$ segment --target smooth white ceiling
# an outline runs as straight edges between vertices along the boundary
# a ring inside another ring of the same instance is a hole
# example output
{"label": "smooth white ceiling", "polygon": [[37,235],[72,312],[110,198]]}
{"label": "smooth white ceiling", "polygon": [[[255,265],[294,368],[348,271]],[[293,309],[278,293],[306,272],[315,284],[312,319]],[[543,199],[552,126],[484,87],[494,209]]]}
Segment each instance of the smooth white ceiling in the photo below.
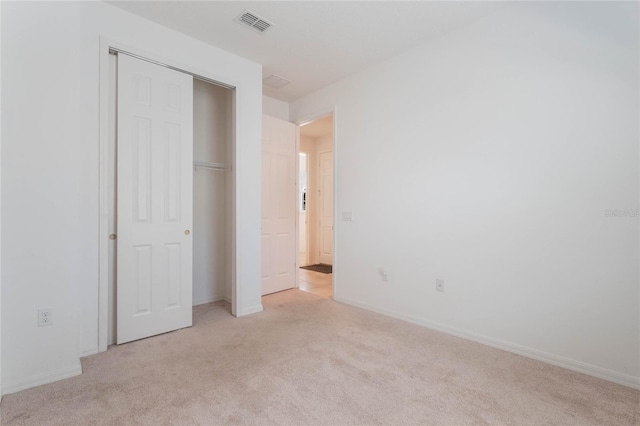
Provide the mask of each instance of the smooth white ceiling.
{"label": "smooth white ceiling", "polygon": [[[290,101],[321,88],[470,22],[503,6],[501,2],[467,1],[414,1],[410,2],[398,1],[239,1],[108,1],[113,5],[263,65],[263,76],[277,74],[293,82],[280,90],[264,86],[264,94],[285,101]],[[233,20],[246,9],[260,15],[274,24],[266,33],[260,34],[240,25]]]}

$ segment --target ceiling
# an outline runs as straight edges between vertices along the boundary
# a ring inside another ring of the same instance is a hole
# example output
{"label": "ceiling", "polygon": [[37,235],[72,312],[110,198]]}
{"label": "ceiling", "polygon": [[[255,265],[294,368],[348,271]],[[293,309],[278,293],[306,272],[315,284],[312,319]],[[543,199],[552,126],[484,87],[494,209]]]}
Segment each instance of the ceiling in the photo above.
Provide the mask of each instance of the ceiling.
{"label": "ceiling", "polygon": [[311,138],[319,138],[324,136],[331,135],[333,131],[333,115],[327,115],[327,116],[317,119],[301,126],[300,129],[300,135],[305,136]]}
{"label": "ceiling", "polygon": [[[263,86],[265,95],[284,101],[291,101],[410,49],[424,42],[469,23],[505,5],[501,2],[465,1],[228,1],[108,1],[108,3],[263,65],[263,77],[274,74],[291,80],[291,84],[279,89]],[[234,21],[246,8],[271,22],[273,26],[261,34],[245,27]]]}

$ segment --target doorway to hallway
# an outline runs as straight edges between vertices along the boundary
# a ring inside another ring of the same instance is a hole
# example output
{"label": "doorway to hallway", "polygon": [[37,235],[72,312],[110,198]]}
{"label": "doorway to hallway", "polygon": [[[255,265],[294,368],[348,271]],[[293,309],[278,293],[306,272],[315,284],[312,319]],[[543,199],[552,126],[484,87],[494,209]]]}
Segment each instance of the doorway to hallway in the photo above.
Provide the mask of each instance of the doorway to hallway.
{"label": "doorway to hallway", "polygon": [[298,278],[299,289],[325,297],[333,297],[333,286],[331,268],[333,264],[334,212],[334,174],[333,161],[334,153],[333,114],[329,114],[300,126],[299,159],[299,228],[299,266],[310,268],[317,264],[317,270],[299,269]]}
{"label": "doorway to hallway", "polygon": [[333,296],[332,285],[332,274],[327,274],[304,269],[299,269],[299,289],[305,291],[321,296],[330,298]]}

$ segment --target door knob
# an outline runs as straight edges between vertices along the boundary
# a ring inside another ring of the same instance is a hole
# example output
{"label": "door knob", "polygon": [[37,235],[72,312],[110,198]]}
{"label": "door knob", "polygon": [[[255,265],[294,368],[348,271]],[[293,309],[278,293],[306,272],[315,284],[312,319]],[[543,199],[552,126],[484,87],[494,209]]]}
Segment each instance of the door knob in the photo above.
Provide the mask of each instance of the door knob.
{"label": "door knob", "polygon": [[112,240],[116,240],[117,236],[116,234],[110,234],[109,239]]}
{"label": "door knob", "polygon": [[185,230],[184,233],[185,235],[189,235],[190,234],[190,230]]}

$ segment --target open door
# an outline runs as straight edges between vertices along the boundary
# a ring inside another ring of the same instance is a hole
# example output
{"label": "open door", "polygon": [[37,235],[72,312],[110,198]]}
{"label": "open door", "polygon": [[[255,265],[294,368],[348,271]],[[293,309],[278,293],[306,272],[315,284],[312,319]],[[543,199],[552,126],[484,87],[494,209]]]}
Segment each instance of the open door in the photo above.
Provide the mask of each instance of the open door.
{"label": "open door", "polygon": [[123,343],[182,328],[192,326],[192,223],[193,99],[192,76],[122,54],[118,58],[117,202],[118,243],[117,256],[117,344]]}
{"label": "open door", "polygon": [[297,189],[297,152],[296,143],[298,128],[294,124],[265,115],[263,115],[262,184],[262,295],[268,294],[296,287],[297,247],[296,243]]}

